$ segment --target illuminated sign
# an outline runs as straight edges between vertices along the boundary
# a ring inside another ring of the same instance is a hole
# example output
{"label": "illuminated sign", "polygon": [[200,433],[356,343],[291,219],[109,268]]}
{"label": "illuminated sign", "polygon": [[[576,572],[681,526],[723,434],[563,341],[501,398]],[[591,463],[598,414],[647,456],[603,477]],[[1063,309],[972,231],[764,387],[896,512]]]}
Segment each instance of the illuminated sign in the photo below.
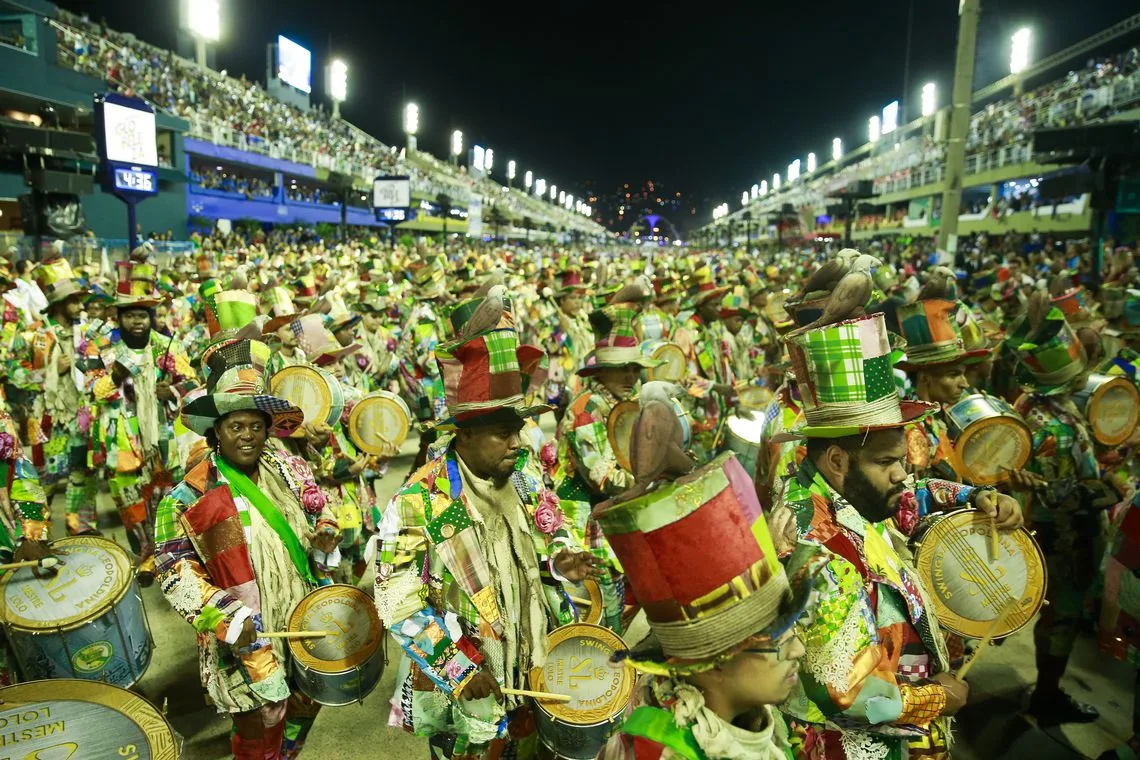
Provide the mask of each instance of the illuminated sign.
{"label": "illuminated sign", "polygon": [[158,185],[156,172],[136,167],[114,167],[113,172],[113,188],[117,191],[122,191],[138,193],[154,194],[158,192]]}
{"label": "illuminated sign", "polygon": [[277,75],[280,80],[306,93],[311,93],[311,76],[312,56],[310,51],[290,39],[279,35],[277,43]]}
{"label": "illuminated sign", "polygon": [[376,218],[378,221],[391,222],[403,222],[409,220],[410,216],[410,211],[406,208],[376,208]]}

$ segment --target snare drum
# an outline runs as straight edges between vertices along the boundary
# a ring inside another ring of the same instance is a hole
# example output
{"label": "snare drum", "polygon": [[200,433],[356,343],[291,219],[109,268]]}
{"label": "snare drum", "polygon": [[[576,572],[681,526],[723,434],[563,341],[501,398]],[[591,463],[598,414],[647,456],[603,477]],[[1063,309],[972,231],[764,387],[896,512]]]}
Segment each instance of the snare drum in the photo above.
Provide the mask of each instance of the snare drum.
{"label": "snare drum", "polygon": [[[330,372],[314,367],[298,365],[285,368],[274,374],[270,380],[271,393],[290,402],[301,409],[304,414],[304,421],[311,424],[324,423],[332,427],[340,420],[345,404],[341,384]],[[305,435],[302,429],[298,429],[293,435],[297,437]]]}
{"label": "snare drum", "polygon": [[29,567],[7,572],[0,581],[3,625],[24,679],[72,678],[98,681],[128,688],[140,679],[151,661],[153,642],[131,560],[125,550],[106,538],[79,536],[57,540],[51,548],[63,561],[54,576],[37,578]]}
{"label": "snare drum", "polygon": [[[607,436],[619,465],[627,471],[632,472],[631,457],[631,447],[634,425],[640,412],[639,402],[635,400],[626,400],[615,405],[607,419]],[[691,441],[691,423],[687,412],[680,402],[675,399],[670,401],[682,429],[682,447],[687,450]]]}
{"label": "snare drum", "polygon": [[758,411],[766,410],[773,396],[769,388],[767,387],[750,383],[743,383],[736,387],[738,404],[742,409]]}
{"label": "snare drum", "polygon": [[661,339],[653,339],[642,342],[641,347],[642,356],[662,363],[658,366],[644,370],[647,380],[651,381],[655,380],[673,382],[678,382],[686,376],[687,370],[687,362],[684,352],[677,344]]}
{"label": "snare drum", "polygon": [[757,416],[732,416],[726,419],[726,434],[727,448],[736,454],[740,462],[751,478],[755,479],[758,459],[760,455],[764,426],[764,418]]}
{"label": "snare drum", "polygon": [[371,596],[353,586],[336,584],[322,587],[305,596],[290,615],[288,625],[290,631],[332,630],[336,634],[318,638],[288,639],[293,679],[299,689],[311,699],[325,706],[341,706],[361,701],[378,685],[384,669],[384,631]]}
{"label": "snare drum", "polygon": [[635,679],[633,671],[624,665],[612,665],[609,660],[615,651],[627,649],[622,639],[611,630],[595,625],[574,623],[556,629],[547,635],[547,657],[544,667],[531,670],[530,689],[569,695],[573,698],[569,702],[533,701],[541,742],[559,757],[571,760],[593,760],[622,721],[631,699]]}
{"label": "snare drum", "polygon": [[362,400],[353,407],[348,420],[348,434],[352,441],[364,452],[375,455],[393,455],[393,447],[397,450],[407,437],[412,423],[412,415],[406,403],[396,394],[386,391],[375,391],[364,396]]}
{"label": "snare drum", "polygon": [[0,689],[0,723],[9,742],[20,742],[9,756],[29,760],[80,760],[110,758],[137,760],[177,760],[181,755],[181,739],[156,707],[138,694],[113,685],[83,680],[55,679],[32,681]]}
{"label": "snare drum", "polygon": [[920,523],[912,540],[915,551],[915,568],[931,596],[937,618],[944,629],[968,638],[984,637],[1009,599],[1015,600],[1014,606],[994,632],[995,639],[1008,636],[1028,624],[1036,615],[1044,599],[1046,584],[1046,570],[1042,551],[1030,533],[1024,528],[998,534],[998,557],[991,556],[990,548],[993,519],[984,513],[974,510],[959,510],[930,516]]}
{"label": "snare drum", "polygon": [[1129,378],[1094,373],[1090,375],[1083,389],[1074,395],[1074,400],[1083,412],[1091,427],[1095,439],[1102,444],[1112,446],[1120,445],[1130,438],[1140,420],[1140,392]]}
{"label": "snare drum", "polygon": [[949,408],[946,413],[949,435],[964,475],[977,485],[990,485],[1008,480],[1010,470],[1022,469],[1032,454],[1032,438],[1027,425],[1012,407],[1002,399],[980,393],[968,396]]}

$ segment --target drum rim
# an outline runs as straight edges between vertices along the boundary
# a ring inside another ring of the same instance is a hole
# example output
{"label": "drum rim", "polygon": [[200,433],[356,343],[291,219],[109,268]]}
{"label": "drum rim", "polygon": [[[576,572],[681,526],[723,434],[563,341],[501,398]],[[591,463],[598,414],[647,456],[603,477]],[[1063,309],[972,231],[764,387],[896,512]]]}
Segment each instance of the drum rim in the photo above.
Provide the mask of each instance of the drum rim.
{"label": "drum rim", "polygon": [[975,484],[982,485],[991,485],[1004,482],[1009,478],[1008,470],[1005,475],[989,476],[979,476],[969,471],[964,456],[965,445],[985,429],[994,426],[976,423],[989,423],[1003,420],[1002,425],[1007,427],[1011,426],[1017,429],[1025,445],[1023,449],[1025,456],[1011,469],[1020,469],[1028,462],[1032,454],[1032,434],[1024,421],[1006,414],[1001,414],[995,417],[977,420],[972,427],[962,431],[953,443],[953,450],[964,473],[970,477]]}
{"label": "drum rim", "polygon": [[[568,716],[566,703],[544,703],[534,700],[538,710],[555,720],[571,726],[586,727],[605,723],[622,713],[627,708],[635,686],[635,680],[631,668],[624,664],[618,668],[621,673],[621,685],[611,699],[608,708],[600,706],[576,713],[584,716],[588,723],[575,720]],[[571,623],[557,628],[547,634],[546,650],[548,658],[557,646],[569,638],[585,636],[601,640],[603,644],[608,645],[613,652],[622,651],[628,648],[623,639],[615,632],[601,625],[586,623]],[[546,691],[543,667],[534,667],[531,672],[530,679],[531,687],[537,691]]]}
{"label": "drum rim", "polygon": [[[980,638],[989,630],[993,620],[977,623],[977,630],[967,630],[963,627],[956,628],[953,623],[964,618],[950,610],[935,592],[933,584],[928,581],[929,574],[922,572],[927,556],[932,562],[934,555],[933,549],[923,550],[924,542],[939,525],[958,527],[955,522],[965,516],[971,518],[971,525],[976,521],[992,526],[992,518],[977,510],[966,508],[934,515],[935,518],[918,539],[914,552],[914,566],[922,582],[928,586],[931,599],[936,609],[938,620],[942,628],[965,638]],[[1002,531],[1021,544],[1028,544],[1036,558],[1041,572],[1040,590],[1031,591],[1028,587],[1018,602],[1018,606],[1029,610],[1020,624],[1010,629],[1008,625],[993,632],[993,639],[1006,638],[1032,623],[1044,603],[1048,580],[1048,569],[1043,551],[1031,532],[1023,526],[1011,531]],[[1022,603],[1032,593],[1035,598],[1031,609],[1023,607]]]}
{"label": "drum rim", "polygon": [[[686,360],[683,349],[677,344],[664,338],[652,339],[660,344],[655,346],[650,355],[651,359],[662,362],[660,366],[646,368],[646,374],[651,381],[658,379],[674,382],[680,379],[680,376],[676,377],[670,376],[662,376],[661,369],[670,365],[670,363],[658,355],[663,352],[669,352],[674,350],[679,353],[682,364]],[[681,377],[684,373],[683,367],[681,371]]]}
{"label": "drum rim", "polygon": [[[16,707],[33,702],[53,702],[76,701],[99,706],[113,710],[134,723],[146,739],[151,760],[178,760],[179,756],[177,733],[158,707],[141,695],[129,689],[95,680],[63,678],[35,680],[0,688],[0,698],[5,705]],[[156,744],[156,739],[162,738],[153,726],[141,724],[138,718],[143,716],[160,724],[168,731],[169,744]],[[9,697],[14,690],[20,690],[15,699]]]}
{"label": "drum rim", "polygon": [[363,442],[363,437],[358,434],[358,429],[363,411],[367,410],[366,403],[370,406],[383,405],[394,402],[405,413],[405,423],[399,441],[392,441],[398,447],[405,441],[411,430],[412,422],[410,410],[400,397],[388,391],[375,391],[364,396],[353,408],[349,415],[348,424],[348,435],[356,446],[367,453],[377,455],[385,453],[380,447]]}
{"label": "drum rim", "polygon": [[616,424],[611,424],[619,410],[632,409],[640,411],[640,403],[635,399],[626,399],[615,404],[607,416],[606,426],[607,430],[607,438],[614,453],[618,463],[624,470],[631,471],[632,467],[631,462],[631,442],[624,452],[617,444],[616,429]]}
{"label": "drum rim", "polygon": [[578,584],[575,584],[584,588],[591,601],[590,614],[579,622],[586,624],[599,624],[605,613],[604,604],[604,598],[600,584],[596,579],[590,578],[586,578]]}
{"label": "drum rim", "polygon": [[98,536],[70,536],[57,539],[50,544],[53,548],[61,544],[82,546],[105,547],[118,564],[122,563],[121,587],[113,591],[102,605],[83,613],[49,623],[45,621],[32,621],[21,617],[24,623],[11,622],[6,592],[10,582],[15,576],[14,572],[5,573],[0,582],[0,623],[16,631],[37,634],[47,632],[67,632],[78,629],[100,618],[120,603],[135,582],[134,576],[135,570],[126,551],[112,540]]}
{"label": "drum rim", "polygon": [[[1107,378],[1106,382],[1101,382],[1089,393],[1088,408],[1086,415],[1095,440],[1103,445],[1112,446],[1120,445],[1130,437],[1140,422],[1140,390],[1135,385],[1124,377],[1116,376],[1101,376]],[[1102,437],[1098,433],[1096,424],[1092,421],[1095,411],[1105,393],[1111,388],[1123,387],[1129,389],[1135,403],[1133,410],[1133,423],[1125,434],[1113,437]],[[1090,380],[1097,375],[1090,376]]]}
{"label": "drum rim", "polygon": [[376,622],[377,631],[375,648],[370,651],[364,646],[354,655],[337,660],[328,660],[320,659],[306,651],[302,640],[294,639],[287,639],[288,648],[296,663],[308,670],[327,675],[331,675],[353,669],[375,656],[378,651],[383,651],[383,646],[385,630],[371,597],[356,586],[347,584],[330,584],[311,591],[302,598],[287,618],[287,630],[298,630],[302,617],[312,603],[310,600],[325,596],[336,595],[329,590],[335,590],[337,594],[344,594],[349,589],[348,597],[358,593],[363,598],[364,608],[370,618]]}
{"label": "drum rim", "polygon": [[[329,380],[333,383],[333,387],[338,386],[339,382],[334,375],[320,368],[307,365],[291,365],[278,371],[270,378],[269,387],[271,394],[279,396],[280,383],[291,375],[314,373],[325,381],[323,390],[328,391],[328,398],[324,405],[328,407],[319,421],[326,423],[336,405],[333,393],[329,388]],[[291,437],[301,437],[305,433],[299,428]],[[342,410],[343,408],[343,393],[342,398]]]}

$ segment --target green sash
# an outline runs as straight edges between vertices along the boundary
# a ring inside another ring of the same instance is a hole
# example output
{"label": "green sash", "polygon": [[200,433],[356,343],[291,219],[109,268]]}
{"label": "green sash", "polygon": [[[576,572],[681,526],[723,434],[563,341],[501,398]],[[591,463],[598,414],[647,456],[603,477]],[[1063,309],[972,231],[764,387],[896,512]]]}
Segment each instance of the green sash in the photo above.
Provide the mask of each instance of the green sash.
{"label": "green sash", "polygon": [[672,714],[664,709],[644,705],[636,707],[619,729],[621,733],[644,738],[665,746],[687,760],[705,760],[706,756],[697,744],[690,730],[677,727]]}
{"label": "green sash", "polygon": [[232,494],[242,496],[255,507],[261,516],[280,538],[286,548],[295,567],[304,581],[314,587],[319,585],[311,570],[308,556],[295,533],[277,508],[247,475],[241,472],[225,461],[224,457],[220,455],[215,457],[215,462],[220,472],[227,480]]}

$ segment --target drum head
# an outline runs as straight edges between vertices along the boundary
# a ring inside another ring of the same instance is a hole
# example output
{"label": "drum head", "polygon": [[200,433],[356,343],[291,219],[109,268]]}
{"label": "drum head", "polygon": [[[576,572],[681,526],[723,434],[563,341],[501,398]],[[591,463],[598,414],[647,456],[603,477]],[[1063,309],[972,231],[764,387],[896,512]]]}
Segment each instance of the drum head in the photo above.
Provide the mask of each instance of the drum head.
{"label": "drum head", "polygon": [[123,597],[130,585],[133,568],[128,554],[116,544],[104,538],[89,536],[79,536],[57,540],[52,545],[52,549],[63,561],[54,576],[37,578],[29,567],[5,573],[0,583],[2,603],[0,618],[13,628],[34,632],[48,630],[76,628],[100,616]]}
{"label": "drum head", "polygon": [[338,673],[359,665],[369,659],[383,643],[384,630],[371,597],[353,586],[337,584],[320,588],[304,597],[289,617],[288,631],[330,631],[332,635],[318,638],[288,639],[290,653],[307,668],[321,673]]}
{"label": "drum head", "polygon": [[391,456],[393,446],[397,449],[407,437],[412,421],[408,408],[400,398],[386,391],[380,391],[368,395],[355,406],[349,416],[348,425],[348,433],[353,442],[363,451],[369,454]]}
{"label": "drum head", "polygon": [[628,648],[621,638],[612,631],[600,626],[577,623],[555,629],[547,637],[548,653],[545,666],[531,670],[530,689],[569,695],[573,698],[568,702],[536,701],[537,708],[557,719],[573,725],[594,725],[609,720],[626,709],[634,686],[634,671],[622,665],[611,665],[610,659],[614,652]]}
{"label": "drum head", "polygon": [[607,420],[607,428],[609,441],[619,465],[627,471],[631,471],[631,461],[630,456],[633,428],[640,411],[639,403],[635,400],[628,400],[617,403],[612,410]]}
{"label": "drum head", "polygon": [[737,399],[741,408],[751,410],[762,410],[766,409],[772,399],[772,395],[769,389],[765,387],[751,384],[745,384],[737,387]]}
{"label": "drum head", "polygon": [[[289,401],[303,411],[305,423],[328,423],[334,401],[329,382],[337,383],[336,379],[321,370],[306,366],[291,366],[283,369],[273,375],[270,381],[270,390],[272,394]],[[305,435],[299,428],[292,436],[296,437]]]}
{"label": "drum head", "polygon": [[990,485],[1003,482],[1009,478],[1009,471],[1023,468],[1032,454],[1032,440],[1028,428],[1018,419],[1006,416],[996,416],[973,423],[959,437],[954,447],[965,474],[977,485]]}
{"label": "drum head", "polygon": [[759,417],[733,415],[727,418],[726,423],[731,435],[748,444],[759,445],[763,436],[764,420]]}
{"label": "drum head", "polygon": [[653,353],[652,358],[663,363],[658,367],[646,369],[646,374],[650,381],[658,380],[672,382],[677,382],[685,377],[687,370],[687,362],[684,353],[680,347],[675,344],[666,342],[661,344]]}
{"label": "drum head", "polygon": [[992,556],[990,547],[993,519],[983,513],[972,510],[961,510],[932,517],[918,540],[915,565],[922,580],[932,597],[938,619],[943,628],[967,638],[982,638],[990,631],[1001,610],[1013,599],[1013,604],[992,634],[996,638],[1008,636],[1028,624],[1038,612],[1044,598],[1046,571],[1042,552],[1028,531],[999,532],[997,557]]}
{"label": "drum head", "polygon": [[1101,444],[1113,446],[1120,445],[1130,438],[1140,420],[1140,392],[1133,383],[1126,379],[1118,377],[1102,384],[1092,393],[1086,414],[1096,440]]}
{"label": "drum head", "polygon": [[11,756],[46,760],[96,758],[136,758],[140,760],[179,760],[181,742],[159,710],[144,698],[128,690],[111,685],[87,680],[51,679],[24,683],[0,689],[0,724],[16,732],[19,749]]}

